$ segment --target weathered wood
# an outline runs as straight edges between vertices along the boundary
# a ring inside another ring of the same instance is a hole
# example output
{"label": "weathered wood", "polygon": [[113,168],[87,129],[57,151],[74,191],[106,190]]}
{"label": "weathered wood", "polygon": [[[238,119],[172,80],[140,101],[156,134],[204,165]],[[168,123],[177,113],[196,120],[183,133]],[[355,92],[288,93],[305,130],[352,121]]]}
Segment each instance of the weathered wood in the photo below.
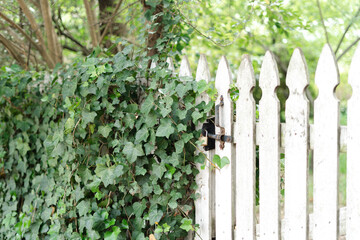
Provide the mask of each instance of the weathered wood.
{"label": "weathered wood", "polygon": [[185,56],[187,55],[183,56],[180,66],[179,73],[179,77],[185,79],[187,78],[185,77],[191,77],[192,75],[190,66],[187,56]]}
{"label": "weathered wood", "polygon": [[[199,172],[196,177],[196,181],[198,188],[195,193],[201,195],[195,202],[195,223],[199,225],[199,229],[196,235],[195,234],[195,239],[210,240],[212,239],[212,216],[211,216],[213,205],[213,201],[214,197],[210,194],[214,192],[209,188],[213,187],[214,176],[214,172],[211,170],[211,166],[206,159],[204,164],[196,164]],[[209,83],[211,79],[208,64],[205,55],[201,54],[198,65],[196,75],[196,81],[204,80]],[[203,101],[207,103],[210,101],[209,96],[204,92],[196,100],[197,105]],[[204,152],[204,153],[208,159],[212,159],[214,154],[214,150]],[[202,126],[200,123],[197,127],[198,131]],[[201,165],[205,165],[205,169],[201,169]]]}
{"label": "weathered wood", "polygon": [[308,235],[308,189],[307,185],[308,175],[308,145],[309,126],[308,122],[309,112],[309,103],[305,95],[305,89],[309,83],[309,79],[307,67],[302,51],[298,48],[295,49],[290,62],[286,79],[286,83],[289,89],[289,97],[286,102],[286,108],[285,115],[286,119],[285,142],[285,223],[284,239],[288,240],[299,239],[306,240]]}
{"label": "weathered wood", "polygon": [[[340,224],[339,223],[340,236],[339,240],[345,240],[346,232],[346,220],[347,212],[346,207],[344,207],[339,209],[339,220],[338,220]],[[309,222],[309,235],[308,239],[310,240],[313,239],[313,214],[309,214],[309,218],[308,216]],[[285,225],[284,218],[281,222],[281,230],[282,236],[281,240],[285,239],[284,238]],[[260,232],[259,228],[260,228],[259,224],[256,225],[257,239],[256,237],[257,240],[260,239]]]}
{"label": "weathered wood", "polygon": [[236,121],[237,129],[234,135],[238,142],[236,146],[236,220],[235,239],[256,239],[255,230],[256,219],[255,218],[255,187],[256,155],[255,132],[255,123],[256,119],[255,112],[256,111],[255,104],[252,94],[252,90],[254,87],[256,82],[250,58],[248,55],[244,55],[242,62],[238,71],[237,82],[237,86],[239,90],[239,98],[236,103]]}
{"label": "weathered wood", "polygon": [[[347,126],[340,126],[339,131],[340,129],[340,152],[347,152]],[[285,152],[285,135],[286,123],[281,123],[280,126],[281,137],[280,143],[281,141],[281,149],[280,147],[281,152]],[[314,149],[314,125],[310,123],[310,141],[309,139],[310,145],[310,149]],[[259,123],[256,123],[256,144],[259,145],[260,132],[259,127]],[[234,143],[236,144],[238,140],[237,138],[234,138]],[[234,128],[234,132],[235,132],[237,127],[235,124]]]}
{"label": "weathered wood", "polygon": [[280,148],[280,105],[275,93],[275,89],[279,84],[279,80],[278,71],[275,60],[271,52],[267,51],[265,55],[261,69],[259,83],[262,90],[262,97],[259,103],[259,128],[260,132],[259,147],[259,176],[260,180],[259,184],[260,204],[260,239],[267,240],[280,239],[280,206],[279,202],[280,192],[280,168],[279,164]]}
{"label": "weathered wood", "polygon": [[339,231],[338,226],[338,170],[339,144],[339,101],[335,98],[334,93],[335,88],[339,83],[339,76],[337,66],[334,55],[329,45],[327,43],[323,49],[319,60],[315,75],[315,81],[319,90],[318,98],[314,101],[314,194],[314,227],[313,236],[314,240],[324,240],[322,239],[333,240],[338,239],[338,235]]}
{"label": "weathered wood", "polygon": [[360,155],[360,46],[359,44],[353,58],[350,69],[348,82],[352,87],[352,95],[348,102],[348,128],[347,165],[347,183],[346,200],[348,212],[347,213],[347,240],[354,240],[360,238],[360,163],[359,159]]}
{"label": "weathered wood", "polygon": [[[183,79],[187,78],[188,77],[190,78],[192,75],[189,62],[187,57],[185,54],[182,59],[181,65],[179,71],[179,77]],[[194,239],[194,231],[190,231],[185,239],[186,240],[190,240]]]}
{"label": "weathered wood", "polygon": [[168,64],[168,68],[173,74],[175,71],[175,67],[174,66],[173,59],[170,57],[168,57],[166,61]]}
{"label": "weathered wood", "polygon": [[[216,239],[233,239],[233,231],[234,217],[232,201],[233,201],[232,186],[232,168],[235,163],[232,158],[233,152],[233,144],[229,143],[225,143],[224,149],[221,149],[219,141],[216,141],[216,146],[215,153],[221,157],[219,158],[226,157],[230,160],[230,164],[227,165],[220,170],[216,170],[215,182],[216,196]],[[229,87],[232,82],[230,70],[226,58],[222,56],[217,71],[215,85],[218,91],[218,97],[215,104],[220,104],[221,95],[223,98],[223,106],[219,108],[219,112],[220,120],[219,119],[220,126],[225,127],[225,135],[232,135],[233,111],[233,104],[229,95]],[[220,135],[220,128],[216,127],[216,133]]]}

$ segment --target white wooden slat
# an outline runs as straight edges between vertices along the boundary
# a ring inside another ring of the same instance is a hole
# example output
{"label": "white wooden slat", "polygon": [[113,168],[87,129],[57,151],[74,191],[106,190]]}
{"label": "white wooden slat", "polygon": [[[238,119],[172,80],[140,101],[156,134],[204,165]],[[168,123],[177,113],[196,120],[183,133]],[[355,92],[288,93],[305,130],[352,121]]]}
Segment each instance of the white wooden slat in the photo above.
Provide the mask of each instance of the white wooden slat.
{"label": "white wooden slat", "polygon": [[168,64],[168,68],[173,74],[175,71],[175,67],[173,61],[174,60],[170,57],[168,57],[166,61]]}
{"label": "white wooden slat", "polygon": [[335,98],[334,91],[339,82],[339,75],[335,58],[330,46],[326,44],[323,49],[319,60],[315,75],[315,82],[319,90],[318,96],[314,102],[314,191],[313,195],[314,199],[314,221],[313,240],[322,240],[324,239],[333,240],[338,239],[338,168],[339,146],[339,101]]}
{"label": "white wooden slat", "polygon": [[[346,232],[346,216],[347,214],[346,207],[344,207],[339,209],[339,221],[340,225],[339,226],[340,236],[339,240],[345,240]],[[309,236],[308,238],[309,240],[313,239],[313,214],[309,214]],[[282,240],[284,239],[285,223],[284,218],[281,222],[281,226]],[[256,237],[257,240],[260,239],[260,235],[259,231],[260,227],[258,223],[256,226],[257,238]]]}
{"label": "white wooden slat", "polygon": [[350,69],[348,82],[352,87],[352,95],[348,102],[348,107],[347,112],[348,119],[347,121],[348,127],[347,164],[347,189],[346,193],[347,213],[347,240],[354,240],[360,238],[360,163],[359,159],[360,155],[360,46],[359,44],[352,60]]}
{"label": "white wooden slat", "polygon": [[259,155],[259,184],[260,206],[259,210],[260,214],[260,239],[267,240],[280,239],[280,208],[279,201],[280,191],[279,187],[280,183],[279,178],[280,173],[279,169],[280,141],[280,122],[279,117],[280,109],[279,102],[274,91],[279,84],[278,69],[274,58],[271,52],[267,51],[265,55],[261,69],[259,83],[260,87],[262,90],[262,97],[259,103],[259,126],[260,130]]}
{"label": "white wooden slat", "polygon": [[[189,62],[187,57],[185,54],[182,59],[182,60],[179,71],[179,77],[191,77],[192,75]],[[193,231],[189,231],[187,236],[186,236],[185,240],[190,240],[194,239],[194,235],[197,235],[193,233],[195,232]]]}
{"label": "white wooden slat", "polygon": [[[235,161],[232,161],[233,147],[231,143],[225,143],[224,149],[220,149],[220,142],[216,140],[216,146],[215,153],[221,157],[227,157],[231,162],[220,170],[216,170],[215,180],[216,202],[216,239],[233,239],[233,224],[234,218],[232,202],[233,195],[232,194],[232,167]],[[218,92],[218,97],[215,104],[220,104],[220,96],[223,96],[224,105],[220,109],[219,115],[220,117],[220,126],[225,127],[225,135],[232,135],[233,111],[233,104],[229,95],[229,87],[232,81],[229,67],[226,58],[223,56],[220,60],[216,75],[215,86]],[[220,135],[220,128],[216,127],[216,133]]]}
{"label": "white wooden slat", "polygon": [[256,221],[255,216],[255,187],[256,155],[255,132],[255,124],[256,118],[255,113],[256,109],[254,100],[251,92],[254,87],[256,82],[250,58],[248,55],[244,55],[242,62],[238,71],[237,82],[237,86],[239,90],[239,98],[236,104],[236,121],[237,129],[233,136],[237,139],[236,152],[236,220],[235,239],[256,239],[255,228]]}
{"label": "white wooden slat", "polygon": [[[197,166],[199,173],[196,177],[196,182],[198,186],[196,193],[200,195],[200,198],[195,201],[195,223],[199,225],[199,229],[196,235],[195,234],[195,239],[210,240],[212,239],[212,222],[211,224],[212,219],[211,212],[212,214],[213,203],[212,201],[214,196],[211,196],[212,191],[211,190],[212,184],[214,180],[214,173],[211,169],[209,162],[205,159],[205,169],[201,169],[202,164],[197,164]],[[210,72],[207,61],[205,55],[201,54],[198,65],[196,75],[196,81],[205,80],[206,82],[210,82]],[[207,103],[211,100],[205,92],[196,100],[197,105],[203,101]],[[214,150],[204,152],[208,159],[212,159],[214,154]],[[197,130],[201,129],[201,124],[197,126]]]}
{"label": "white wooden slat", "polygon": [[307,67],[302,51],[298,47],[294,52],[290,61],[286,79],[286,83],[289,89],[289,97],[286,102],[285,113],[286,120],[285,143],[285,205],[284,209],[285,213],[285,224],[284,239],[289,240],[297,239],[298,240],[306,240],[308,235],[308,189],[307,185],[308,175],[308,145],[309,125],[308,121],[309,113],[309,103],[305,95],[305,89],[309,83],[309,79]]}
{"label": "white wooden slat", "polygon": [[[340,126],[340,152],[347,152],[347,126]],[[280,143],[281,141],[281,149],[280,147],[281,152],[284,152],[285,144],[285,140],[284,142],[285,136],[286,123],[281,123],[280,126],[281,138]],[[310,149],[314,149],[314,128],[313,124],[310,124],[310,141]],[[259,123],[256,123],[256,144],[259,145],[260,133],[259,127]],[[235,124],[234,128],[234,132],[236,132],[236,130],[237,126]],[[233,143],[237,143],[237,138],[235,138]]]}
{"label": "white wooden slat", "polygon": [[179,72],[179,77],[187,77],[192,76],[191,71],[190,65],[188,59],[186,55],[184,56],[183,57],[181,61]]}

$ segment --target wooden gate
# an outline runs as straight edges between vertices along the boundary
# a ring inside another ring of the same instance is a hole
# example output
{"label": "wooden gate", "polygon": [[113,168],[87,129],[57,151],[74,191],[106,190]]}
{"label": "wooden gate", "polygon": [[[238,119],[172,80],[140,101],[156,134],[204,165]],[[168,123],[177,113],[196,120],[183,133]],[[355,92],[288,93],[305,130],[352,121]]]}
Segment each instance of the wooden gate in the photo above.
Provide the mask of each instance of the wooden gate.
{"label": "wooden gate", "polygon": [[[196,179],[199,186],[197,192],[201,197],[195,202],[196,214],[196,223],[201,226],[194,239],[208,240],[214,238],[219,240],[242,239],[259,239],[263,240],[280,239],[292,240],[296,239],[333,240],[346,235],[347,240],[360,239],[360,46],[356,51],[350,68],[349,79],[353,92],[347,106],[348,116],[348,127],[339,125],[339,102],[334,95],[335,89],[339,82],[339,75],[336,60],[329,45],[325,45],[320,56],[315,76],[315,83],[320,91],[314,103],[314,124],[309,124],[309,103],[305,95],[305,90],[309,83],[309,78],[305,59],[300,49],[295,49],[288,68],[286,83],[289,89],[289,97],[286,101],[285,124],[280,122],[280,106],[275,92],[279,84],[279,79],[277,65],[271,52],[266,52],[261,68],[259,80],[262,96],[258,106],[259,118],[256,120],[256,105],[251,92],[256,84],[254,73],[249,56],[245,55],[238,70],[236,84],[239,91],[235,114],[229,94],[232,77],[226,58],[222,57],[218,66],[215,83],[218,93],[216,104],[220,104],[220,95],[223,99],[223,105],[219,107],[219,125],[225,128],[225,134],[233,136],[233,143],[225,143],[223,150],[217,140],[215,150],[205,152],[211,160],[214,154],[229,157],[230,163],[220,170],[215,170],[210,167],[200,171]],[[347,207],[340,209],[338,201],[339,151],[347,152]],[[313,150],[314,170],[313,213],[309,214],[308,179],[309,171],[308,162],[309,150]],[[284,208],[280,204],[280,153],[285,153],[285,183]],[[195,79],[210,81],[210,73],[205,56],[201,55]],[[259,145],[259,215],[256,214],[255,192],[256,184],[256,145]],[[180,76],[192,75],[186,56],[181,63]],[[208,101],[207,95],[203,95],[198,101]],[[221,130],[217,127],[217,134]]]}

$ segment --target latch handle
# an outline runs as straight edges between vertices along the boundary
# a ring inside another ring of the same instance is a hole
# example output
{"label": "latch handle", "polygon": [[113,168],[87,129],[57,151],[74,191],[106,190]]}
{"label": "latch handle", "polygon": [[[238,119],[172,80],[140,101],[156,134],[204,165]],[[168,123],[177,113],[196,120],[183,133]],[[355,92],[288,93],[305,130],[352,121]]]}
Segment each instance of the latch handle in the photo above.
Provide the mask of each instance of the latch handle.
{"label": "latch handle", "polygon": [[216,127],[220,127],[221,129],[220,124],[220,113],[219,115],[220,107],[222,107],[224,105],[223,98],[222,94],[220,97],[220,103],[215,106],[215,123]]}

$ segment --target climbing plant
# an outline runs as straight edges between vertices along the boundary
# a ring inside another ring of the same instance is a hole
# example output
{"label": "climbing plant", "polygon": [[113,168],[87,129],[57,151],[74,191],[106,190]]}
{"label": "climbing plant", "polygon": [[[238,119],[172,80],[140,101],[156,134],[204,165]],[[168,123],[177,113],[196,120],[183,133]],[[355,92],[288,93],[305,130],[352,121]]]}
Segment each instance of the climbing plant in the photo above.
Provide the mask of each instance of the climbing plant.
{"label": "climbing plant", "polygon": [[[176,60],[182,48],[188,42],[187,34],[169,1],[152,1],[144,15],[152,25],[146,29],[156,29],[156,25],[163,24],[161,37],[156,40],[155,50],[150,55],[148,50],[119,39],[116,44],[121,51],[112,56],[111,47],[106,53],[97,48],[87,58],[81,58],[66,66],[58,66],[51,72],[25,71],[16,65],[0,68],[0,239],[148,239],[153,234],[156,239],[182,239],[191,231],[195,232],[193,200],[197,198],[195,177],[198,172],[197,163],[204,164],[207,160],[204,154],[195,154],[200,133],[194,126],[205,119],[214,102],[196,104],[195,99],[201,94],[207,92],[214,96],[214,89],[203,80],[196,83],[191,77],[181,78],[168,69],[167,56],[173,56]],[[152,15],[158,4],[162,4],[163,12]],[[149,67],[150,61],[158,63],[154,68]],[[160,23],[152,20],[162,15]]]}

